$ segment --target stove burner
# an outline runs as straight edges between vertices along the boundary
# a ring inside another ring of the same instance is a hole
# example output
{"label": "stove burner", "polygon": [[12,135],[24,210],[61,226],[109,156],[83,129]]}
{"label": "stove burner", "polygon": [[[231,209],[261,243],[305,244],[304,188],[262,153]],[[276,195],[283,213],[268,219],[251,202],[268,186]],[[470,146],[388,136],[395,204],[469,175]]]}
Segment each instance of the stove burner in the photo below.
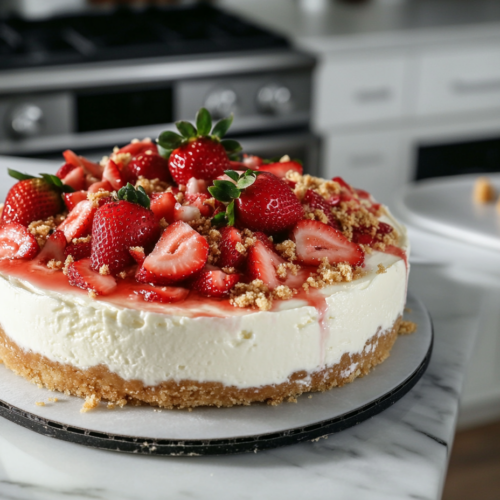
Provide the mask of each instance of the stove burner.
{"label": "stove burner", "polygon": [[57,65],[163,56],[174,56],[243,51],[288,47],[287,40],[206,4],[182,8],[165,8],[153,7],[138,11],[122,8],[110,13],[89,14],[66,16],[39,21],[29,21],[13,18],[0,20],[0,69]]}

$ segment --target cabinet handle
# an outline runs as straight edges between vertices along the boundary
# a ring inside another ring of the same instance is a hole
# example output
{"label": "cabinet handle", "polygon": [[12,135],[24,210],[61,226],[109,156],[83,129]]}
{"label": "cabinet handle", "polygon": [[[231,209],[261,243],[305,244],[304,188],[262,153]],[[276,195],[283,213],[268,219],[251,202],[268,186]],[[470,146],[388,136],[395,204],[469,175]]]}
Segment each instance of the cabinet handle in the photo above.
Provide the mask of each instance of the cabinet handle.
{"label": "cabinet handle", "polygon": [[387,101],[391,99],[392,95],[392,89],[388,87],[378,87],[380,88],[363,89],[359,90],[354,93],[354,99],[362,103],[370,103],[374,102]]}
{"label": "cabinet handle", "polygon": [[452,89],[455,93],[464,95],[471,94],[481,93],[496,92],[500,91],[500,78],[493,78],[489,79],[472,81],[474,80],[457,80],[452,83]]}

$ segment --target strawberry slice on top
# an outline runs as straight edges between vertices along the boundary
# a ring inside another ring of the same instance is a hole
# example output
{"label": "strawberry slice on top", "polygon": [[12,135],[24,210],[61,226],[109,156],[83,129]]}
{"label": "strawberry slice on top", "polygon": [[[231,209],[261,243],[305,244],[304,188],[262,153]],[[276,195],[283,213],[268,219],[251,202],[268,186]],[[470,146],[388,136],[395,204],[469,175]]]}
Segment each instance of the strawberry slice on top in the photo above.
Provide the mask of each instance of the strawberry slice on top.
{"label": "strawberry slice on top", "polygon": [[183,221],[178,221],[167,227],[151,253],[145,259],[136,277],[138,281],[159,285],[166,285],[184,280],[201,270],[205,265],[208,259],[209,247],[207,240]]}
{"label": "strawberry slice on top", "polygon": [[26,227],[16,222],[12,222],[10,223],[4,223],[0,224],[0,260],[7,259],[24,259],[29,260],[34,258],[40,249],[38,244],[35,238]]}
{"label": "strawberry slice on top", "polygon": [[229,292],[233,288],[235,284],[239,282],[241,277],[239,274],[227,274],[220,269],[214,266],[206,265],[196,276],[191,285],[193,289],[198,291],[203,296],[220,298],[229,296]]}
{"label": "strawberry slice on top", "polygon": [[70,285],[74,286],[93,292],[97,295],[108,295],[116,288],[117,284],[116,279],[110,275],[103,275],[93,270],[92,267],[90,258],[85,258],[72,263],[68,267],[67,275]]}
{"label": "strawberry slice on top", "polygon": [[277,162],[273,162],[265,161],[261,164],[254,168],[257,170],[269,172],[273,174],[279,178],[284,178],[289,171],[295,172],[301,175],[303,174],[303,169],[302,165],[299,161],[295,160],[291,160],[288,156],[284,156]]}
{"label": "strawberry slice on top", "polygon": [[205,108],[201,108],[196,117],[196,127],[187,121],[176,121],[176,126],[181,135],[171,131],[165,131],[158,137],[158,142],[163,150],[162,155],[168,159],[170,172],[174,180],[179,184],[186,185],[191,177],[211,181],[222,175],[224,171],[230,168],[230,162],[228,154],[234,154],[241,150],[241,146],[235,140],[221,140],[231,125],[233,119],[232,115],[219,121],[212,129],[212,119],[210,114]]}
{"label": "strawberry slice on top", "polygon": [[281,280],[280,280],[277,274],[277,269],[281,264],[285,264],[286,261],[269,248],[266,244],[259,240],[257,240],[255,244],[249,249],[247,260],[247,275],[251,280],[260,279],[272,290],[285,283]]}
{"label": "strawberry slice on top", "polygon": [[328,225],[318,221],[312,220],[302,220],[297,223],[292,232],[292,237],[296,244],[296,252],[299,259],[302,263],[309,265],[319,265],[326,256],[330,264],[346,262],[354,266],[362,265],[364,258],[364,253],[360,246],[350,241],[338,230]]}
{"label": "strawberry slice on top", "polygon": [[77,204],[58,228],[59,230],[63,232],[69,244],[73,239],[84,237],[90,234],[92,229],[92,225],[96,209],[91,201],[87,200],[83,200]]}

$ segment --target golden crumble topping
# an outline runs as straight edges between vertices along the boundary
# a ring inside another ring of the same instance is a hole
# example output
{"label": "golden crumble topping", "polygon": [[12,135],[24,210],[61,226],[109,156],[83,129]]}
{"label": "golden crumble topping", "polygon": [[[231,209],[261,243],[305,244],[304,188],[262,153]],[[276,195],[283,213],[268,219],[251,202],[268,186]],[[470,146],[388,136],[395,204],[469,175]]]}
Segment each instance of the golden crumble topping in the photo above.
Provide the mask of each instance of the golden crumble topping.
{"label": "golden crumble topping", "polygon": [[99,189],[98,191],[94,193],[90,193],[90,191],[87,195],[87,198],[92,204],[94,208],[98,208],[99,206],[99,201],[102,199],[110,197],[112,193],[103,189]]}
{"label": "golden crumble topping", "polygon": [[268,286],[261,280],[257,279],[252,281],[251,283],[237,283],[230,292],[230,303],[236,307],[247,308],[245,307],[257,308],[264,311],[272,308],[272,299],[270,295]]}
{"label": "golden crumble topping", "polygon": [[51,259],[46,263],[47,268],[54,270],[60,270],[62,269],[64,264],[60,261],[56,261],[55,259]]}
{"label": "golden crumble topping", "polygon": [[68,255],[64,263],[63,270],[64,275],[67,275],[69,266],[74,262],[74,259],[72,255]]}
{"label": "golden crumble topping", "polygon": [[286,240],[281,243],[278,243],[275,247],[278,253],[286,260],[292,262],[297,260],[296,249],[296,243],[291,240]]}
{"label": "golden crumble topping", "polygon": [[170,187],[169,183],[155,179],[150,180],[140,175],[135,185],[136,188],[140,186],[143,188],[148,195],[155,193],[165,192]]}
{"label": "golden crumble topping", "polygon": [[103,276],[111,275],[110,274],[110,270],[108,265],[104,264],[99,269],[99,274]]}
{"label": "golden crumble topping", "polygon": [[63,221],[66,217],[67,213],[65,212],[55,216],[51,216],[44,220],[33,221],[28,225],[28,229],[31,233],[36,239],[40,247],[43,248],[47,239],[52,233]]}
{"label": "golden crumble topping", "polygon": [[347,263],[330,264],[325,256],[316,272],[309,276],[303,285],[303,288],[307,291],[310,287],[316,289],[342,282],[351,282],[354,278],[354,274],[353,267]]}
{"label": "golden crumble topping", "polygon": [[473,201],[478,204],[485,204],[494,201],[496,195],[494,187],[491,182],[489,178],[485,177],[480,177],[476,179],[473,190]]}
{"label": "golden crumble topping", "polygon": [[85,237],[75,238],[72,241],[73,244],[83,244],[88,243],[91,241],[92,237],[93,236],[89,235]]}

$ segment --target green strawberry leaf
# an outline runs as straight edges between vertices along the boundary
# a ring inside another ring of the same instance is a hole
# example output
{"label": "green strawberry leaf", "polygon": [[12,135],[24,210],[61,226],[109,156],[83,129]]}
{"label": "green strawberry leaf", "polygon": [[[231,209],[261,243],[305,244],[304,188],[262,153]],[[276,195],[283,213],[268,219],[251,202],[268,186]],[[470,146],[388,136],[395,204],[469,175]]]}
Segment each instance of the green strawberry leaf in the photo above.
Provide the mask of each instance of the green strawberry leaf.
{"label": "green strawberry leaf", "polygon": [[217,227],[221,227],[226,225],[227,223],[226,213],[224,212],[220,212],[217,214],[212,218],[211,225]]}
{"label": "green strawberry leaf", "polygon": [[217,122],[212,131],[212,135],[217,137],[220,139],[222,139],[228,131],[233,121],[234,116],[231,112],[231,115]]}
{"label": "green strawberry leaf", "polygon": [[160,134],[157,140],[158,144],[162,147],[167,150],[173,150],[180,146],[183,141],[183,137],[176,133],[171,131],[165,131]]}
{"label": "green strawberry leaf", "polygon": [[166,149],[164,148],[160,145],[158,145],[158,154],[167,160],[168,160],[173,150],[171,149]]}
{"label": "green strawberry leaf", "polygon": [[232,170],[227,170],[223,172],[225,173],[225,174],[236,182],[237,182],[240,176],[239,175],[236,171]]}
{"label": "green strawberry leaf", "polygon": [[137,204],[145,208],[150,209],[150,200],[144,189],[140,186],[136,189],[132,184],[128,183],[118,191],[117,196],[118,200],[122,200]]}
{"label": "green strawberry leaf", "polygon": [[11,169],[8,169],[8,175],[20,181],[25,180],[31,179],[35,178],[35,176],[31,176],[27,174],[24,174],[15,170]]}
{"label": "green strawberry leaf", "polygon": [[214,182],[213,180],[213,185],[219,189],[223,190],[227,195],[229,197],[229,201],[232,199],[239,198],[241,192],[240,191],[235,185],[233,182],[225,180],[215,180]]}
{"label": "green strawberry leaf", "polygon": [[224,203],[229,203],[232,199],[226,190],[216,186],[212,186],[208,188],[209,193],[210,193],[215,199]]}
{"label": "green strawberry leaf", "polygon": [[234,200],[230,202],[226,209],[227,222],[229,226],[234,226],[235,222],[235,205]]}
{"label": "green strawberry leaf", "polygon": [[221,141],[222,146],[223,146],[227,153],[233,154],[238,152],[242,150],[242,148],[240,144],[235,140],[230,139],[226,139]]}
{"label": "green strawberry leaf", "polygon": [[198,112],[196,118],[196,124],[198,131],[198,136],[209,136],[212,126],[212,119],[209,111],[205,108],[201,108]]}
{"label": "green strawberry leaf", "polygon": [[186,121],[178,121],[175,123],[177,128],[184,138],[188,139],[194,138],[197,136],[198,132],[194,126],[190,123]]}
{"label": "green strawberry leaf", "polygon": [[250,186],[254,183],[256,179],[256,175],[243,175],[238,181],[236,185],[238,189],[242,190]]}

